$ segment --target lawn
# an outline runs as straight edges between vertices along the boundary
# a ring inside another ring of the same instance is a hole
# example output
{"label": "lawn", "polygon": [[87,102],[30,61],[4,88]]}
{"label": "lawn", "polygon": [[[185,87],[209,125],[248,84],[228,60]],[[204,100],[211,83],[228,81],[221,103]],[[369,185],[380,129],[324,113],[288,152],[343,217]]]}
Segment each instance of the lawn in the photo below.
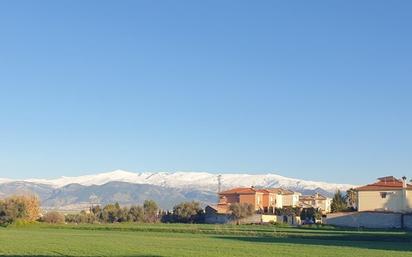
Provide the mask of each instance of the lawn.
{"label": "lawn", "polygon": [[149,257],[172,256],[181,257],[188,256],[223,256],[300,256],[412,256],[412,234],[400,231],[364,231],[329,229],[311,229],[281,228],[273,226],[231,226],[166,224],[146,225],[132,224],[110,225],[64,225],[54,226],[41,224],[0,229],[0,256],[35,256],[39,257],[56,256],[124,256]]}

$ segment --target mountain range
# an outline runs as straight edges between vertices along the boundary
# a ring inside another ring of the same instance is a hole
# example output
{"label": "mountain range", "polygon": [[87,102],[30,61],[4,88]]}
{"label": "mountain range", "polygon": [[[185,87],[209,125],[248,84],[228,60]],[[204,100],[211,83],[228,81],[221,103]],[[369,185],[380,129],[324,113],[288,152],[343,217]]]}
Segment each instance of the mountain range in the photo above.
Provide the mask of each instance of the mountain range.
{"label": "mountain range", "polygon": [[[34,179],[16,180],[0,178],[0,198],[18,194],[37,194],[41,200],[42,207],[47,209],[76,210],[82,209],[94,204],[104,204],[118,202],[123,205],[140,204],[147,199],[155,200],[162,209],[170,209],[179,202],[195,200],[205,205],[217,202],[218,180],[218,175],[204,172],[147,172],[137,173],[120,170],[93,175],[73,177],[63,177],[55,179]],[[220,174],[221,190],[237,187],[247,187],[251,186],[269,188],[281,187],[306,194],[312,194],[316,192],[330,196],[337,190],[343,191],[356,186],[347,184],[338,184],[301,180],[269,173],[260,175],[240,174]]]}

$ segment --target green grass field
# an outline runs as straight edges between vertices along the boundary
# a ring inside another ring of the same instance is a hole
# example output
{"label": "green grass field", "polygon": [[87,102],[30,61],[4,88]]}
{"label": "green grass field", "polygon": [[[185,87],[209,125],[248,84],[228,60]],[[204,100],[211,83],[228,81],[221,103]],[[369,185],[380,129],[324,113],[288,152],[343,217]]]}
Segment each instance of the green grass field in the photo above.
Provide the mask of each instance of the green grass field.
{"label": "green grass field", "polygon": [[147,225],[133,224],[99,225],[51,225],[37,224],[26,226],[14,226],[0,229],[0,256],[35,256],[39,257],[56,256],[104,256],[149,257],[172,256],[180,257],[185,256],[234,256],[238,257],[243,256],[333,256],[412,256],[412,234],[401,231],[364,231],[329,229],[315,229],[281,228],[273,226],[192,225],[176,224],[163,224]]}

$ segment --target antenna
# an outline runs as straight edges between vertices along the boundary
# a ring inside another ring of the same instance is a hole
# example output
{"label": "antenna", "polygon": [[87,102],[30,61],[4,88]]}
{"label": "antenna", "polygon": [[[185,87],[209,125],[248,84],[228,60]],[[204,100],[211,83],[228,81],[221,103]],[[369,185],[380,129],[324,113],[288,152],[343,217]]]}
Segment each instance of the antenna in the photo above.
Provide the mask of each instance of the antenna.
{"label": "antenna", "polygon": [[217,177],[218,183],[218,193],[222,192],[221,191],[221,187],[222,183],[221,178],[222,180],[222,175],[219,174]]}

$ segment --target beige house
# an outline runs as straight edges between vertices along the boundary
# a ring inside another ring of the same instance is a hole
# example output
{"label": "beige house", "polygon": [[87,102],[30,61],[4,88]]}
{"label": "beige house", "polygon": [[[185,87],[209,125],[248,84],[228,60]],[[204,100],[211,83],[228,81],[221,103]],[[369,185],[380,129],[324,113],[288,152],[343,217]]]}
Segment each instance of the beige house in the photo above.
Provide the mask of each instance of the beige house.
{"label": "beige house", "polygon": [[358,211],[378,211],[399,212],[403,213],[408,212],[412,212],[412,185],[406,183],[406,176],[401,179],[397,179],[392,176],[385,177],[379,178],[378,177],[378,181],[372,184],[356,188],[357,194],[358,194],[357,201]]}
{"label": "beige house", "polygon": [[282,200],[282,207],[295,207],[299,206],[299,199],[301,195],[301,193],[283,189],[278,189],[281,190]]}
{"label": "beige house", "polygon": [[258,190],[263,193],[263,211],[266,212],[270,212],[274,213],[275,212],[275,208],[282,208],[283,206],[283,200],[282,195],[280,191],[276,189],[260,189],[262,190]]}
{"label": "beige house", "polygon": [[300,196],[300,203],[304,205],[302,206],[309,206],[316,209],[320,209],[323,214],[329,213],[332,210],[330,209],[331,203],[331,199],[322,195],[318,193],[317,193],[313,195],[306,195]]}

